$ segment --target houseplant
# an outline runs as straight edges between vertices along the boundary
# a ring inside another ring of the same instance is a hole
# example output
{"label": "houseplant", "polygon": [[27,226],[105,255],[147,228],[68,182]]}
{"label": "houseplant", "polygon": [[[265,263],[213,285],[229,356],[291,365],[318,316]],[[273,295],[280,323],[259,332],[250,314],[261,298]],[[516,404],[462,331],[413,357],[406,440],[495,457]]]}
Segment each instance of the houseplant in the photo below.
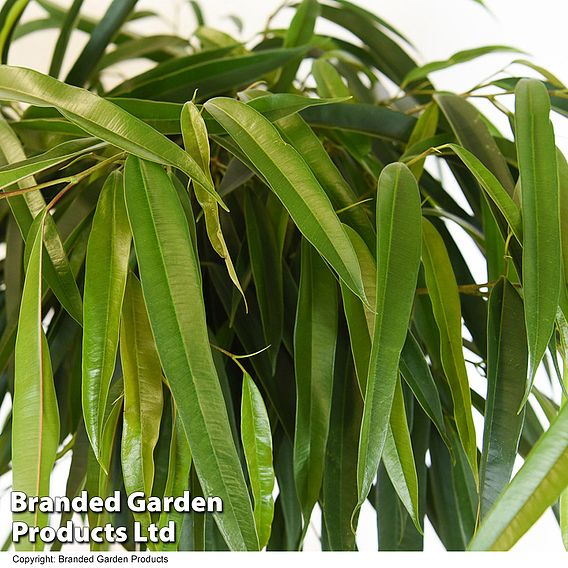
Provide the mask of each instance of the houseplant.
{"label": "houseplant", "polygon": [[[0,13],[3,64],[15,38],[51,26],[59,29],[49,75],[7,65],[0,67],[1,228],[7,254],[2,263],[1,394],[12,402],[1,435],[1,472],[12,477],[13,490],[47,496],[53,464],[72,453],[66,496],[122,494],[219,496],[225,503],[222,514],[88,514],[89,525],[176,524],[176,543],[148,544],[156,550],[300,550],[315,509],[322,513],[322,550],[355,550],[359,508],[368,500],[376,510],[380,550],[421,550],[426,515],[447,549],[508,549],[552,505],[567,542],[568,412],[533,383],[538,369],[562,384],[567,335],[567,166],[555,143],[549,113],[566,113],[566,88],[545,69],[531,65],[543,80],[506,76],[459,94],[437,92],[427,74],[508,47],[492,46],[459,53],[447,61],[417,66],[407,40],[382,19],[345,0],[302,0],[287,30],[267,28],[249,44],[206,26],[197,3],[193,3],[199,26],[189,40],[173,36],[137,36],[128,30],[129,20],[152,15],[136,11],[136,0],[114,0],[98,23],[82,15],[79,0],[67,12],[49,0],[36,0],[46,13],[44,20],[20,23],[28,1],[8,0]],[[448,227],[461,226],[486,259],[488,283],[475,283],[462,243]],[[484,96],[509,117],[515,138],[506,138],[470,101]],[[109,87],[107,69],[140,56],[153,62],[149,70]],[[445,179],[436,179],[424,165],[427,157],[447,165],[470,209],[457,203]],[[60,70],[73,30],[90,33],[88,42],[65,76]],[[318,17],[335,23],[355,35],[353,42],[313,33]],[[49,522],[46,513],[17,513],[14,518],[40,528]],[[477,448],[474,411],[484,416],[481,448]],[[514,113],[499,102],[504,93],[515,93]],[[470,388],[472,369],[486,387],[486,393]],[[44,544],[23,539],[16,547],[37,550]],[[510,480],[517,454],[526,462]]]}

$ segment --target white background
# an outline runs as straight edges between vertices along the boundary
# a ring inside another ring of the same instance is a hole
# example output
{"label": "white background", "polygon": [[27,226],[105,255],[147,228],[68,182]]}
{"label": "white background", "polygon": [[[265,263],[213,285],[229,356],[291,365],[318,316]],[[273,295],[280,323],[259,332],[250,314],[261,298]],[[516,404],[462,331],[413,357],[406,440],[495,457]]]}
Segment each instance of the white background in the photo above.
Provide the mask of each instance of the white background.
{"label": "white background", "polygon": [[[568,68],[566,64],[566,23],[568,19],[568,2],[562,0],[487,0],[490,14],[472,0],[355,0],[359,5],[376,12],[410,38],[416,47],[415,56],[420,63],[447,58],[454,52],[483,45],[504,44],[517,47],[530,55],[522,55],[547,68],[564,82],[568,82]],[[266,19],[281,2],[274,0],[207,0],[203,2],[207,24],[236,35],[236,28],[226,16],[232,14],[239,16],[245,24],[242,39],[251,39],[257,31],[262,30]],[[459,92],[465,91],[506,66],[518,56],[514,54],[489,55],[479,60],[431,76],[437,88]],[[140,23],[138,29],[154,33],[174,33],[188,37],[196,25],[185,0],[139,0],[138,9],[147,8],[160,12],[164,20],[151,19]],[[48,68],[56,33],[47,30],[14,43],[10,55],[9,64],[28,66],[45,72]],[[559,552],[563,550],[558,527],[549,511],[516,546],[517,551]],[[361,550],[376,550],[376,532],[374,515],[370,507],[362,512],[358,539]],[[558,146],[568,151],[568,122],[562,118],[554,118]],[[9,511],[7,494],[0,498],[0,538],[4,535],[9,523]],[[95,16],[102,14],[109,2],[105,0],[85,0],[84,11]],[[84,34],[75,34],[72,43],[72,55],[63,69],[67,70],[86,40]],[[432,528],[426,526],[426,551],[439,551],[441,546]],[[504,133],[511,134],[503,116],[483,106]],[[292,10],[283,10],[274,21],[275,26],[285,28],[290,20]],[[54,475],[53,492],[64,493],[64,475]],[[341,33],[331,24],[321,21],[316,29],[320,33]],[[482,264],[475,262],[472,268],[477,280],[482,283],[486,278]],[[26,12],[25,19],[32,19],[41,15],[43,10],[32,4]],[[526,69],[513,66],[506,69],[511,73],[526,73]],[[309,548],[316,547],[314,535],[307,543]],[[7,490],[7,484],[5,480],[0,490]],[[59,0],[61,4],[69,5],[70,1]],[[471,255],[477,254],[472,246]]]}

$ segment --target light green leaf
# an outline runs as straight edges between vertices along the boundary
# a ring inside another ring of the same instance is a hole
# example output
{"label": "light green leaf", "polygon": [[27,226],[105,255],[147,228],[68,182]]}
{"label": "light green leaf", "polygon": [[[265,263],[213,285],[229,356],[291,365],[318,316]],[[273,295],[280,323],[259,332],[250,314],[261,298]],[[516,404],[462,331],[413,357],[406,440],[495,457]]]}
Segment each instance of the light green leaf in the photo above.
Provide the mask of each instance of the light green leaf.
{"label": "light green leaf", "polygon": [[274,501],[272,496],[275,480],[275,476],[272,461],[272,440],[271,427],[266,408],[260,393],[249,374],[245,372],[243,377],[241,411],[241,435],[254,501],[254,514],[259,540],[260,550],[265,547],[270,537],[272,522],[274,514]]}
{"label": "light green leaf", "polygon": [[[22,298],[15,349],[15,368],[12,437],[12,487],[14,491],[23,491],[29,496],[49,496],[50,476],[55,460],[59,439],[59,415],[48,346],[42,327],[42,235],[47,212],[45,208],[39,215],[30,232],[27,245],[30,249]],[[48,514],[37,511],[15,514],[13,519],[35,526],[43,527],[48,525]],[[15,547],[20,551],[34,551],[43,549],[43,542],[39,538],[35,543],[23,538]]]}
{"label": "light green leaf", "polygon": [[[211,186],[213,186],[210,170],[210,150],[207,129],[200,112],[192,102],[188,102],[184,106],[181,113],[181,130],[186,151],[201,168],[207,178]],[[222,232],[217,202],[207,190],[197,183],[193,183],[196,197],[203,210],[207,232],[211,245],[220,257],[224,259],[230,278],[243,297],[246,306],[246,299],[234,267]]]}
{"label": "light green leaf", "polygon": [[559,207],[561,240],[563,267],[563,274],[564,282],[568,287],[568,163],[564,155],[558,149],[557,154],[558,171],[559,189]]}
{"label": "light green leaf", "polygon": [[[158,440],[163,404],[161,368],[145,306],[140,283],[134,275],[130,274],[127,281],[122,310],[120,348],[124,385],[124,408],[121,451],[121,460],[125,490],[128,495],[141,491],[147,497],[151,496],[154,479],[154,449]],[[145,530],[151,522],[149,512],[133,513]]]}
{"label": "light green leaf", "polygon": [[0,53],[1,63],[5,64],[8,58],[8,54],[14,31],[24,11],[29,4],[29,0],[6,0],[0,12]]}

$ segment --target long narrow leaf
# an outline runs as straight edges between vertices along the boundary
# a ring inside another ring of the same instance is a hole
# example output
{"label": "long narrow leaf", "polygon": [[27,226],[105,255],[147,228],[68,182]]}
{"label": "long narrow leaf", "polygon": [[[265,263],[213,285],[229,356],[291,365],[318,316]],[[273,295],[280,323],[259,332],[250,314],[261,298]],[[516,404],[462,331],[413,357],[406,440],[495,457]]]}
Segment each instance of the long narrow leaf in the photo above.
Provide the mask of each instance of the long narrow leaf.
{"label": "long narrow leaf", "polygon": [[214,365],[209,344],[198,261],[191,240],[184,212],[171,181],[161,166],[129,156],[125,168],[125,186],[126,202],[138,260],[144,297],[162,366],[169,383],[189,441],[195,466],[206,495],[220,496],[224,503],[224,512],[215,514],[216,521],[229,547],[234,550],[258,550],[258,542],[250,500],[232,437],[225,404]]}
{"label": "long narrow leaf", "polygon": [[375,319],[369,368],[364,401],[364,410],[358,456],[358,475],[359,507],[365,501],[377,472],[386,437],[398,373],[400,354],[404,344],[413,304],[420,261],[421,247],[420,222],[420,197],[415,178],[405,165],[393,164],[384,169],[379,180],[377,206],[377,262]]}
{"label": "long narrow leaf", "polygon": [[559,187],[554,133],[550,118],[550,99],[545,86],[537,80],[522,80],[516,87],[516,111],[515,115],[516,137],[522,196],[523,232],[523,286],[525,306],[525,318],[529,352],[528,381],[523,402],[528,399],[537,369],[547,348],[554,326],[559,299],[562,265],[560,244]]}

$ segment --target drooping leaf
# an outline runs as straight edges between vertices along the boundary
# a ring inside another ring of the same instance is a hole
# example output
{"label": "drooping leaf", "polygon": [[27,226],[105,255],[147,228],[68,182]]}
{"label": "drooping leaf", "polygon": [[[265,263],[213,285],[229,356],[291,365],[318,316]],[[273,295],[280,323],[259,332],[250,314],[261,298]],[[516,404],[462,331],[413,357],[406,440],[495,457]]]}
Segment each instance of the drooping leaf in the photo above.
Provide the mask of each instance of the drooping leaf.
{"label": "drooping leaf", "polygon": [[104,425],[104,416],[109,388],[115,368],[119,337],[119,323],[127,277],[128,261],[132,239],[125,205],[122,175],[116,172],[108,177],[100,196],[95,214],[87,248],[84,300],[84,319],[82,373],[82,396],[83,414],[88,435],[96,457],[101,458],[101,438]]}
{"label": "drooping leaf", "polygon": [[33,70],[7,66],[2,66],[0,70],[0,99],[23,102],[42,107],[54,107],[72,122],[91,134],[144,159],[177,167],[219,199],[206,177],[191,157],[173,142],[162,135],[149,126],[107,100],[103,99],[88,91],[67,85]]}
{"label": "drooping leaf", "polygon": [[390,426],[386,439],[382,458],[387,472],[398,495],[419,532],[422,532],[419,516],[419,507],[418,482],[406,412],[402,388],[399,379],[395,387],[390,422]]}
{"label": "drooping leaf", "polygon": [[527,354],[526,331],[524,327],[523,304],[518,293],[509,281],[501,278],[491,292],[489,304],[487,376],[488,386],[485,414],[483,448],[480,466],[480,490],[481,506],[480,513],[483,518],[509,481],[512,472],[524,419],[524,411],[518,413],[524,392],[527,367]]}
{"label": "drooping leaf", "polygon": [[384,169],[379,180],[377,204],[377,268],[375,317],[369,368],[364,401],[364,410],[358,456],[358,477],[359,507],[363,503],[371,489],[371,485],[376,474],[388,431],[389,421],[398,373],[399,359],[405,340],[414,298],[420,260],[421,245],[420,226],[420,197],[415,178],[405,165],[393,164]]}
{"label": "drooping leaf", "polygon": [[[201,114],[192,102],[188,102],[184,106],[181,113],[181,128],[185,149],[200,167],[212,186],[213,186],[210,170],[210,150],[206,126]],[[244,295],[229,253],[222,231],[219,216],[218,203],[207,190],[197,183],[194,183],[195,195],[203,210],[210,243],[219,256],[224,259],[230,278],[244,299]]]}
{"label": "drooping leaf", "polygon": [[99,61],[108,45],[131,13],[138,0],[113,0],[102,19],[91,33],[89,40],[85,46],[66,77],[66,83],[72,85],[83,86],[90,78]]}
{"label": "drooping leaf", "polygon": [[525,317],[529,354],[528,380],[523,403],[527,401],[540,362],[547,348],[553,329],[559,300],[562,265],[560,243],[559,188],[554,131],[549,117],[550,109],[550,99],[545,86],[537,80],[522,80],[516,87],[515,132],[520,173],[523,226],[523,287],[525,307]]}
{"label": "drooping leaf", "polygon": [[205,493],[220,497],[226,506],[222,514],[215,514],[216,521],[229,547],[234,550],[258,550],[258,542],[250,500],[232,437],[225,404],[212,358],[208,338],[198,261],[191,241],[184,213],[174,188],[162,166],[129,156],[125,168],[125,187],[126,201],[140,272],[143,292],[160,360],[187,434],[195,466]]}
{"label": "drooping leaf", "polygon": [[454,407],[454,415],[459,435],[474,475],[477,479],[477,453],[475,432],[472,415],[470,390],[462,347],[461,332],[461,313],[458,288],[450,261],[442,239],[430,222],[423,219],[423,236],[422,259],[425,272],[426,282],[434,316],[440,335],[440,356],[444,372],[449,384]]}
{"label": "drooping leaf", "polygon": [[[27,245],[30,249],[19,317],[15,349],[15,369],[12,432],[12,486],[14,491],[22,491],[29,496],[49,496],[50,476],[55,460],[59,439],[59,416],[48,345],[42,327],[42,235],[47,212],[44,208],[31,228]],[[14,520],[33,526],[43,527],[48,525],[47,513],[36,511],[14,514]],[[26,538],[15,544],[17,550],[24,551],[42,550],[43,542],[40,538],[34,544]]]}
{"label": "drooping leaf", "polygon": [[431,73],[445,69],[474,60],[485,55],[497,53],[519,53],[519,50],[508,46],[500,45],[491,45],[460,51],[455,53],[446,60],[434,61],[416,68],[409,72],[404,79],[403,86],[425,78]]}
{"label": "drooping leaf", "polygon": [[272,189],[282,202],[299,229],[324,258],[328,261],[341,278],[355,293],[364,297],[364,293],[358,263],[350,242],[325,193],[297,151],[283,141],[275,128],[257,112],[243,104],[233,100],[222,98],[216,98],[205,103],[205,107],[226,130],[259,171],[263,174]]}
{"label": "drooping leaf", "polygon": [[[127,281],[122,310],[120,341],[120,349],[124,386],[124,408],[121,450],[121,459],[125,489],[128,494],[141,490],[147,499],[151,495],[154,478],[154,451],[158,438],[163,405],[161,366],[153,338],[140,283],[134,275],[130,274]],[[145,522],[149,521],[149,517],[143,514],[139,516]]]}
{"label": "drooping leaf", "polygon": [[274,501],[272,495],[275,480],[275,476],[272,462],[272,439],[270,421],[261,394],[250,376],[245,371],[243,379],[241,411],[241,433],[254,502],[254,514],[259,540],[259,546],[262,550],[269,541],[274,511]]}
{"label": "drooping leaf", "polygon": [[[69,262],[55,224],[51,216],[47,216],[45,220],[45,231],[43,236],[45,245],[45,261],[43,265],[43,273],[48,284],[61,303],[77,322],[82,322],[82,306],[81,297],[75,280],[69,266]],[[45,206],[45,200],[39,192],[33,192],[28,194],[20,195],[9,198],[8,203],[19,227],[22,238],[26,241],[34,219]],[[26,156],[18,139],[5,120],[0,117],[0,150],[8,163],[20,163],[26,160]],[[19,188],[25,189],[35,185],[34,177],[30,177],[20,181]]]}
{"label": "drooping leaf", "polygon": [[294,337],[294,347],[296,386],[296,417],[294,441],[294,473],[297,491],[304,519],[304,535],[307,530],[313,508],[319,497],[323,476],[326,446],[328,437],[338,325],[337,284],[325,262],[307,241],[303,241],[301,252],[301,274]]}

